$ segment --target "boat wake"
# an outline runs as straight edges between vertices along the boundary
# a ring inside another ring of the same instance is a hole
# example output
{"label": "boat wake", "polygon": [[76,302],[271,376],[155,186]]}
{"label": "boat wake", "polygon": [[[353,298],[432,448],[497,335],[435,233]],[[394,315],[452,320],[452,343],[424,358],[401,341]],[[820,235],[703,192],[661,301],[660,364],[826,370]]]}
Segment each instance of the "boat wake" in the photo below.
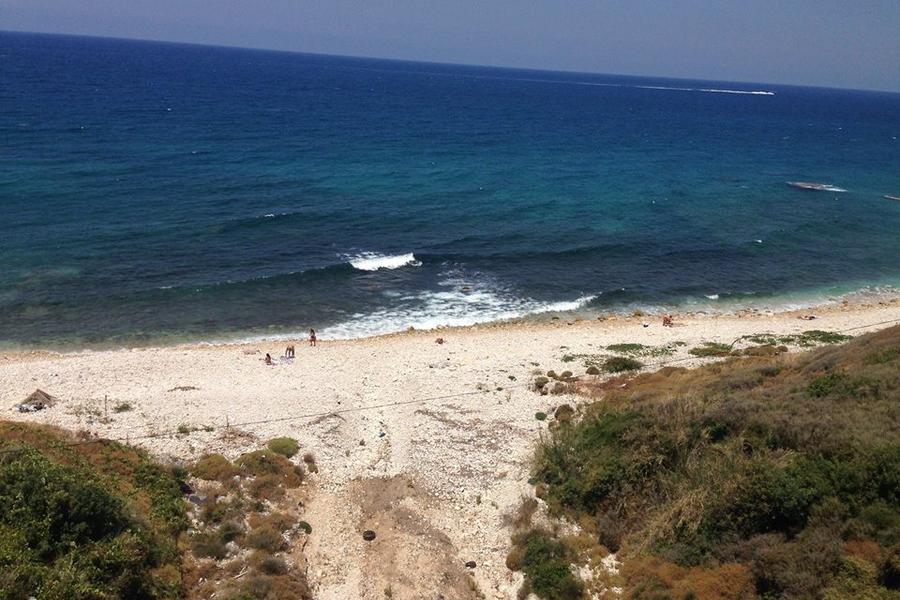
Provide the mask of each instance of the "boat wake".
{"label": "boat wake", "polygon": [[806,190],[836,192],[840,193],[847,192],[847,190],[830,184],[815,183],[811,182],[791,181],[787,181],[787,185],[800,189]]}
{"label": "boat wake", "polygon": [[632,87],[641,89],[660,90],[685,91],[692,92],[717,93],[747,95],[770,96],[775,96],[776,92],[764,90],[737,90],[729,89],[707,88],[674,87],[670,86],[651,86],[637,85]]}

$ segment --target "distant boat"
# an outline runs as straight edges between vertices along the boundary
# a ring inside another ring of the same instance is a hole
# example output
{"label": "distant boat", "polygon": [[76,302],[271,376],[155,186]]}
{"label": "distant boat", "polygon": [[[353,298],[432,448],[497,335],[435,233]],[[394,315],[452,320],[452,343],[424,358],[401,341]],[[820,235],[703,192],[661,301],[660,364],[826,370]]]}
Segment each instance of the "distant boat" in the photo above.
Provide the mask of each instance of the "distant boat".
{"label": "distant boat", "polygon": [[900,196],[886,195],[882,196],[886,199],[898,201],[900,201]]}
{"label": "distant boat", "polygon": [[828,184],[794,181],[788,181],[787,184],[791,186],[799,189],[817,191],[841,192],[845,192],[848,190]]}

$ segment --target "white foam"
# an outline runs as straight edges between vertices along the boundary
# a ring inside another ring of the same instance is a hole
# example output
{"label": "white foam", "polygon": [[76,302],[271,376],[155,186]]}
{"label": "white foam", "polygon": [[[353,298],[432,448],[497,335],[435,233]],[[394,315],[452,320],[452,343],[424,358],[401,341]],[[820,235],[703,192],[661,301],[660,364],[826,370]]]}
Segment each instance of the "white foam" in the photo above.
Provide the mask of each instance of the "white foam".
{"label": "white foam", "polygon": [[572,311],[583,307],[596,296],[584,296],[571,301],[543,302],[530,299],[514,298],[507,294],[488,289],[484,290],[464,291],[455,289],[444,291],[419,293],[410,298],[400,306],[384,308],[369,314],[355,314],[348,321],[322,329],[319,337],[331,339],[351,339],[404,331],[411,327],[417,330],[431,330],[444,327],[469,326],[479,323],[508,320],[535,314]]}
{"label": "white foam", "polygon": [[400,255],[385,255],[367,252],[354,257],[350,257],[349,262],[356,269],[364,271],[376,271],[380,269],[386,269],[390,270],[400,268],[406,266],[418,266],[422,264],[417,261],[413,253],[409,253]]}
{"label": "white foam", "polygon": [[709,294],[711,295],[706,295],[705,297],[711,300],[717,300],[719,299],[719,295],[717,294]]}

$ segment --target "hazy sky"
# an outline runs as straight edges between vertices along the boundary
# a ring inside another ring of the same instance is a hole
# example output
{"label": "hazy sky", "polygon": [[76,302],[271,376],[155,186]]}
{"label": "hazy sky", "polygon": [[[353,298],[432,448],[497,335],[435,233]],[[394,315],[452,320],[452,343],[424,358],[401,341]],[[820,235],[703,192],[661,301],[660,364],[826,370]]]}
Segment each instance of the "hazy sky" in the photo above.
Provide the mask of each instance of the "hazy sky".
{"label": "hazy sky", "polygon": [[900,0],[483,0],[179,0],[0,0],[0,29],[127,37],[404,59],[612,73],[818,85],[900,91]]}

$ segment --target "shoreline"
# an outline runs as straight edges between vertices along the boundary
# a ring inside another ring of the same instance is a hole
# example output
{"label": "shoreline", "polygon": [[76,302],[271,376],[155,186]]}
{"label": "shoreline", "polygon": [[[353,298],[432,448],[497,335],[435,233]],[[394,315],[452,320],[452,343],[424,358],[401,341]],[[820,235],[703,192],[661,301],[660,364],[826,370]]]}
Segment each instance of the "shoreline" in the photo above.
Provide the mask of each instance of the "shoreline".
{"label": "shoreline", "polygon": [[[268,439],[285,436],[298,440],[301,454],[312,453],[320,471],[306,482],[310,499],[301,514],[314,528],[305,551],[317,599],[383,599],[383,587],[369,585],[374,548],[361,545],[359,530],[384,528],[383,542],[390,555],[426,555],[438,564],[477,562],[473,577],[488,598],[514,600],[522,575],[505,568],[512,516],[524,497],[533,497],[534,487],[528,485],[534,449],[549,422],[535,419],[538,412],[550,414],[564,402],[577,408],[586,398],[567,395],[542,395],[533,391],[532,378],[551,369],[585,375],[584,357],[604,355],[612,344],[638,344],[667,353],[642,359],[650,370],[670,362],[687,368],[715,360],[689,355],[689,349],[709,342],[731,343],[745,334],[796,335],[811,329],[861,334],[900,323],[900,299],[862,304],[841,303],[810,310],[764,313],[675,315],[675,327],[663,327],[658,317],[638,316],[485,324],[443,330],[404,332],[356,340],[322,341],[317,349],[297,341],[295,361],[266,367],[263,354],[280,355],[285,346],[279,341],[216,345],[202,343],[169,347],[59,353],[40,351],[0,354],[0,418],[59,426],[92,437],[116,439],[139,446],[157,457],[182,464],[208,452],[232,457],[263,447]],[[20,413],[14,407],[38,388],[58,398],[56,405],[38,412]],[[412,574],[415,589],[429,589],[429,578],[442,571]],[[392,523],[413,523],[414,530],[387,535]],[[422,548],[423,530],[435,545]],[[814,313],[815,321],[797,318]]]}
{"label": "shoreline", "polygon": [[[671,314],[676,321],[691,319],[714,319],[729,318],[758,319],[782,316],[824,315],[889,306],[900,306],[900,289],[866,296],[867,292],[857,292],[800,307],[792,306],[785,309],[745,307],[728,310],[689,310],[667,311],[660,307],[606,312],[591,316],[575,311],[535,313],[509,319],[492,320],[462,325],[449,325],[426,329],[413,328],[357,337],[327,338],[318,331],[319,343],[342,344],[420,335],[456,334],[489,329],[550,328],[588,323],[624,323],[640,321],[658,324],[663,314]],[[28,357],[63,357],[112,352],[123,352],[147,350],[221,348],[243,348],[255,345],[293,343],[297,345],[305,345],[308,339],[303,331],[297,335],[290,333],[278,333],[270,335],[257,335],[233,339],[216,338],[180,341],[168,344],[150,342],[145,345],[118,345],[107,347],[86,346],[53,350],[46,348],[41,344],[28,348],[0,348],[0,360],[18,360]],[[813,318],[808,329],[815,329]]]}

